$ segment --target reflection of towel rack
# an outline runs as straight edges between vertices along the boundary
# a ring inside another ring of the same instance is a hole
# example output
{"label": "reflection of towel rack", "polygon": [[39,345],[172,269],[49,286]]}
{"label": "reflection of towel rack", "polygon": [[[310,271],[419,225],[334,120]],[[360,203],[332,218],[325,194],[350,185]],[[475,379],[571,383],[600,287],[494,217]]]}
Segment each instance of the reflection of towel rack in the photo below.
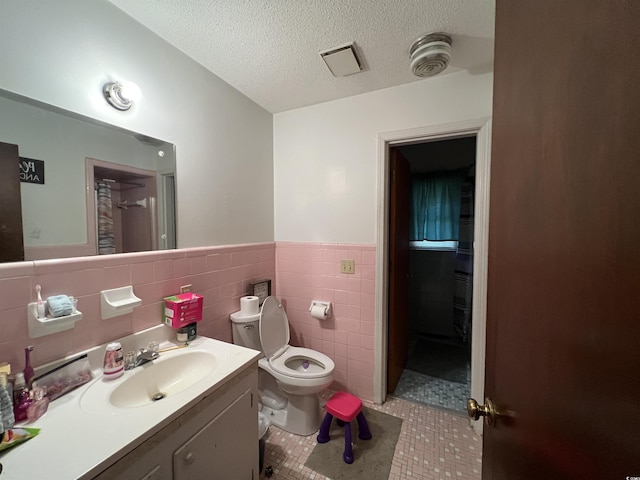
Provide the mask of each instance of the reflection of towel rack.
{"label": "reflection of towel rack", "polygon": [[144,183],[137,182],[125,180],[115,180],[107,178],[96,178],[94,182],[95,183],[95,187],[97,190],[97,183],[108,183],[112,185],[112,190],[119,191],[128,190],[131,188],[115,188],[115,184],[122,185],[129,185],[133,188],[141,188],[146,187]]}
{"label": "reflection of towel rack", "polygon": [[116,207],[126,210],[131,207],[138,207],[147,208],[147,199],[145,198],[132,203],[128,203],[126,200],[123,202],[118,202]]}

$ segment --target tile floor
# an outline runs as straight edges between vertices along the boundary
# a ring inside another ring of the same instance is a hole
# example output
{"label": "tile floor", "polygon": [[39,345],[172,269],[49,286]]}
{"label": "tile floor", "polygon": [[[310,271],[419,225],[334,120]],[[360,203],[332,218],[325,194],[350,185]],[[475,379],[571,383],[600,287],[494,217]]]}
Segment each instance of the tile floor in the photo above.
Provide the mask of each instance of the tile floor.
{"label": "tile floor", "polygon": [[[461,415],[395,398],[390,398],[382,405],[364,403],[369,407],[403,419],[402,428],[393,459],[389,480],[419,479],[432,480],[476,480],[481,478],[482,439],[470,428],[468,419]],[[304,465],[308,457],[316,444],[316,435],[305,437],[294,435],[271,425],[266,442],[264,466],[260,479],[267,479],[265,472],[267,466],[271,466],[274,473],[270,479],[281,480],[297,479],[329,480],[325,476],[311,470]],[[322,394],[323,403],[333,392],[327,391]]]}
{"label": "tile floor", "polygon": [[[460,357],[460,343],[446,339],[414,336],[409,348],[409,360],[394,392],[394,396],[400,398],[430,406],[451,410],[466,415],[466,402],[470,395],[471,371],[469,362]],[[433,354],[425,351],[431,345],[435,345],[438,358],[433,358]],[[420,367],[427,364],[429,368],[424,371]],[[422,343],[417,342],[420,337]]]}
{"label": "tile floor", "polygon": [[466,402],[470,395],[470,369],[469,367],[467,382],[463,383],[452,382],[438,378],[425,375],[408,369],[404,371],[394,393],[396,397],[430,406],[452,410],[464,414],[466,411]]}

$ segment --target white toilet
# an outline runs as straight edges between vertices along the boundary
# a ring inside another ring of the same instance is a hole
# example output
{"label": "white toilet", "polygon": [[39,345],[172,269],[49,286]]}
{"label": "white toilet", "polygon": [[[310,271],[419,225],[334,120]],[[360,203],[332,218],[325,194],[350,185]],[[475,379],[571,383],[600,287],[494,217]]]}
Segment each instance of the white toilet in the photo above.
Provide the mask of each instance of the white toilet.
{"label": "white toilet", "polygon": [[259,359],[259,389],[262,411],[269,419],[271,423],[289,432],[299,435],[307,436],[317,431],[321,421],[321,414],[318,394],[333,382],[334,362],[327,356],[314,350],[288,345],[290,338],[288,318],[277,297],[270,296],[265,299],[259,313],[247,315],[241,311],[231,314],[233,343],[261,351],[265,357]]}

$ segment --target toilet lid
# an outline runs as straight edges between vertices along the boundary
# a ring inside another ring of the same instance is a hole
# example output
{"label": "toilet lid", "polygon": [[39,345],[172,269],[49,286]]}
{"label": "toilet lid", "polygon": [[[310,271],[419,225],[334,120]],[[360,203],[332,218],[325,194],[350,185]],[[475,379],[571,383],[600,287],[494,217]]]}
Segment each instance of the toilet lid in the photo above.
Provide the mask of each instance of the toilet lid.
{"label": "toilet lid", "polygon": [[290,338],[288,319],[286,313],[279,300],[275,296],[270,296],[265,299],[261,308],[261,313],[259,327],[261,344],[266,357],[269,358],[288,345]]}

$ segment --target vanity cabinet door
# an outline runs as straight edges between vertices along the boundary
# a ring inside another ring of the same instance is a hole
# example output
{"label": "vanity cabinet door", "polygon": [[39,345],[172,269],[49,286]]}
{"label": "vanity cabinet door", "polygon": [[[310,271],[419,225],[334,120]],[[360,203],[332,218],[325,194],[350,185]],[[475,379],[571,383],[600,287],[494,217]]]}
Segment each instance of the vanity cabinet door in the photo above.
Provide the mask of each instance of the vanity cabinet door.
{"label": "vanity cabinet door", "polygon": [[92,478],[93,480],[172,480],[172,469],[169,454],[162,455],[163,446],[156,443],[152,438],[146,445],[144,444],[135,449],[122,459],[102,472],[98,475]]}
{"label": "vanity cabinet door", "polygon": [[257,409],[253,405],[252,392],[248,391],[238,398],[230,405],[202,428],[188,441],[175,451],[173,459],[174,480],[211,480],[215,479],[226,480],[250,480],[257,477],[258,441],[258,429]]}
{"label": "vanity cabinet door", "polygon": [[142,477],[141,476],[140,480],[161,480],[162,478],[162,474],[160,466],[161,465],[157,465],[154,467]]}

